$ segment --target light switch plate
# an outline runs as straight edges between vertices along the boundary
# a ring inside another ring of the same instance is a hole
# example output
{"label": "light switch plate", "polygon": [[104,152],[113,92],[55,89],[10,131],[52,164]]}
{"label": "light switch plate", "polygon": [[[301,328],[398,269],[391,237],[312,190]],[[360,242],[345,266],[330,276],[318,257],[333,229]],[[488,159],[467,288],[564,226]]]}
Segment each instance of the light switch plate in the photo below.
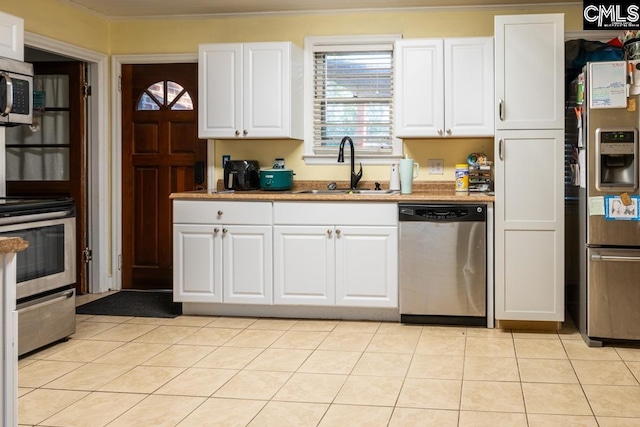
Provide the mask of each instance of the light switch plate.
{"label": "light switch plate", "polygon": [[442,159],[428,159],[427,166],[428,164],[428,174],[442,175],[444,172],[444,160]]}

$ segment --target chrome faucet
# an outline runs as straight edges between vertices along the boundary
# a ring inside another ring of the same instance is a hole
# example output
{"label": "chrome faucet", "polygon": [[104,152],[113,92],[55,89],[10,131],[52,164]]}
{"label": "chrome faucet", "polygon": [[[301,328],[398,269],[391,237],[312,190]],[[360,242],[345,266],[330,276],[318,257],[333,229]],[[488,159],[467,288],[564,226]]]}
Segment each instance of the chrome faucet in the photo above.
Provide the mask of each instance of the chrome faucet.
{"label": "chrome faucet", "polygon": [[358,173],[355,172],[355,166],[354,162],[355,154],[355,150],[353,142],[351,138],[346,135],[342,140],[339,147],[338,162],[343,163],[344,161],[344,150],[345,142],[349,142],[351,149],[351,154],[350,163],[351,167],[350,182],[350,188],[354,191],[357,187],[358,183],[362,176],[362,165],[360,162],[360,169]]}

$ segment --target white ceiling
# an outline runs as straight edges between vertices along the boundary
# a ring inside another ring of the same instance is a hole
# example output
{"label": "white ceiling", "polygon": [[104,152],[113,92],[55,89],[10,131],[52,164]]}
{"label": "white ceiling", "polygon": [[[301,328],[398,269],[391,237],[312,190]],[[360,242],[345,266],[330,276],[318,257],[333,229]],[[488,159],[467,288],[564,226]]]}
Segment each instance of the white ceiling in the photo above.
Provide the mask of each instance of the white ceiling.
{"label": "white ceiling", "polygon": [[94,12],[105,17],[112,19],[204,15],[225,15],[248,14],[281,13],[295,13],[329,11],[340,11],[368,9],[373,10],[416,8],[436,8],[506,6],[519,6],[535,4],[557,5],[564,4],[582,4],[582,1],[552,0],[62,0],[68,3]]}

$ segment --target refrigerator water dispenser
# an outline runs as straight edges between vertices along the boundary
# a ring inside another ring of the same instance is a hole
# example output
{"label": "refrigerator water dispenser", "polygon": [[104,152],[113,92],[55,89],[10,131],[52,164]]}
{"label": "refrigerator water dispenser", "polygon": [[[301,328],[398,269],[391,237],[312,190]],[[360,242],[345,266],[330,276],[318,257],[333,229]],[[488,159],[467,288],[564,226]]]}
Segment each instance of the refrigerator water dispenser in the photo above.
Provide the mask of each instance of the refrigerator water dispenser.
{"label": "refrigerator water dispenser", "polygon": [[600,191],[634,191],[638,189],[638,176],[639,172],[638,159],[638,128],[603,129],[599,128],[595,131],[596,143],[596,156],[595,161],[596,177],[596,189]]}

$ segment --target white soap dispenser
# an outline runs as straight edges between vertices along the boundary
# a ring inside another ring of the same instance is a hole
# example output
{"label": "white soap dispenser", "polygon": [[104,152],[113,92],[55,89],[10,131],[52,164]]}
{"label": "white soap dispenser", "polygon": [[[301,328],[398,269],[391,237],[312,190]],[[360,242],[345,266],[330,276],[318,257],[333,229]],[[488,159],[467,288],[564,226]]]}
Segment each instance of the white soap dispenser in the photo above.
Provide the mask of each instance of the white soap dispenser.
{"label": "white soap dispenser", "polygon": [[400,189],[400,178],[399,163],[392,163],[391,165],[389,185],[389,190],[395,191],[399,191]]}

